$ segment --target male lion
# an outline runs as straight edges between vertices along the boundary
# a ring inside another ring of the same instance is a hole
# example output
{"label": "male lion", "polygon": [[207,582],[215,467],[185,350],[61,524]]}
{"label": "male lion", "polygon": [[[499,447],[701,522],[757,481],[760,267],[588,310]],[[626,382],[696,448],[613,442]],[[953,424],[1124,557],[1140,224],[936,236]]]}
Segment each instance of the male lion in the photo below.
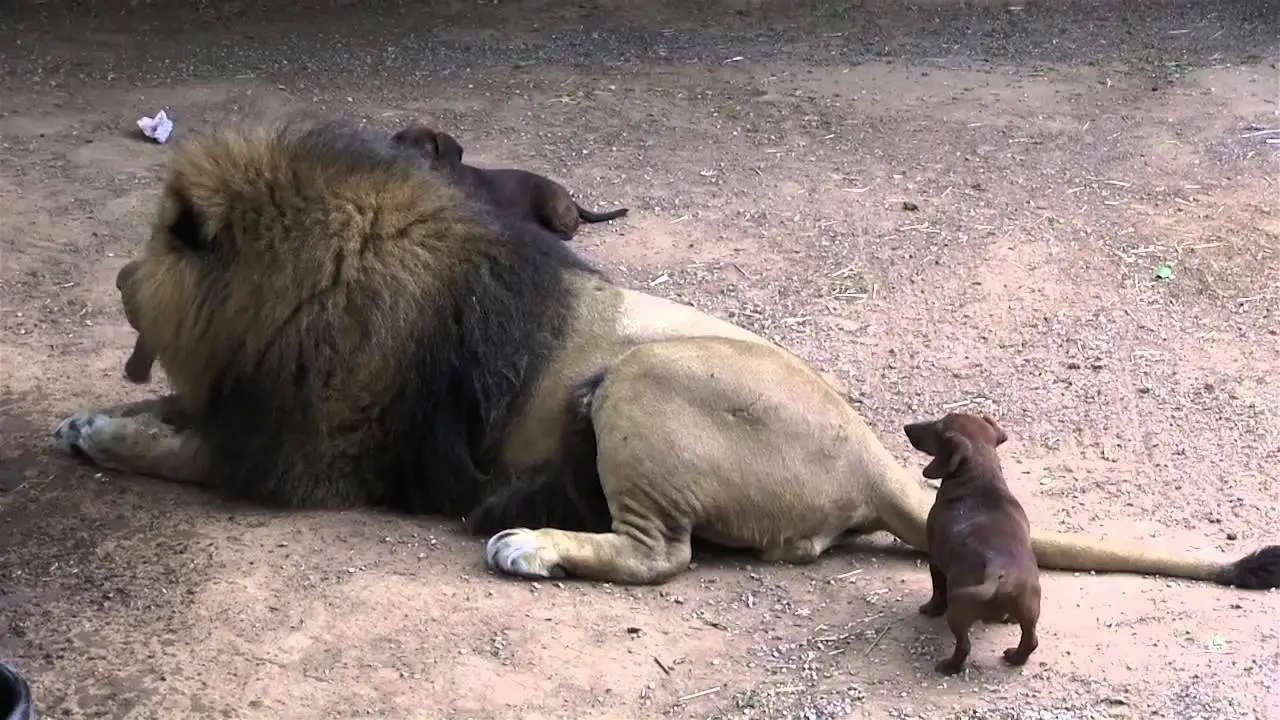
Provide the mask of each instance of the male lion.
{"label": "male lion", "polygon": [[[368,502],[404,512],[468,515],[472,532],[492,533],[485,556],[498,571],[529,578],[566,574],[603,581],[660,584],[688,567],[691,535],[727,546],[754,548],[764,560],[811,561],[838,540],[885,529],[922,552],[933,493],[898,463],[838,391],[797,357],[745,330],[681,304],[616,287],[544,229],[500,216],[464,193],[420,154],[343,123],[223,132],[189,139],[174,149],[158,215],[141,256],[122,269],[117,279],[126,314],[157,356],[176,393],[162,398],[75,414],[55,429],[57,445],[100,466],[210,486],[227,495],[285,507],[346,507]],[[1156,573],[1259,589],[1280,585],[1280,547],[1268,547],[1233,563],[1164,552],[1134,544],[1036,531],[1032,538],[1039,564],[1048,568]]]}

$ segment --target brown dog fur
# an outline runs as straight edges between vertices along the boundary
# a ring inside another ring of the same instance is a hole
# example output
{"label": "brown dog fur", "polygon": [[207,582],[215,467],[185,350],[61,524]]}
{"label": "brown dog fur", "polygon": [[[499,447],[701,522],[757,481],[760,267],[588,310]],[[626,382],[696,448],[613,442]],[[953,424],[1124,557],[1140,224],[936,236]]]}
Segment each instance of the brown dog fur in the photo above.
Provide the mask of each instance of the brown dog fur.
{"label": "brown dog fur", "polygon": [[454,137],[421,124],[413,124],[392,135],[393,141],[413,148],[454,174],[462,184],[470,196],[516,216],[538,223],[567,241],[576,234],[581,221],[593,223],[606,221],[627,215],[627,207],[601,213],[585,210],[573,200],[568,190],[551,179],[528,171],[516,169],[483,169],[462,163],[464,149]]}
{"label": "brown dog fur", "polygon": [[[566,575],[620,583],[661,583],[687,568],[691,535],[728,547],[754,548],[764,560],[811,562],[835,543],[882,530],[925,552],[927,515],[936,495],[894,457],[854,406],[801,359],[756,334],[687,305],[621,287],[585,265],[558,237],[534,223],[510,221],[476,201],[417,152],[345,123],[308,127],[229,129],[187,138],[173,149],[150,239],[119,277],[125,315],[155,353],[175,395],[87,410],[65,417],[52,433],[58,447],[97,466],[210,486],[240,499],[294,508],[381,505],[404,512],[467,516],[471,531],[490,534],[485,555],[494,571],[532,579]],[[1280,547],[1270,546],[1238,559],[1203,557],[1135,542],[1035,530],[1031,540],[1042,567],[1170,575],[1258,589],[1280,586]]]}
{"label": "brown dog fur", "polygon": [[923,470],[924,477],[942,481],[925,523],[933,591],[930,599],[918,611],[933,618],[944,614],[956,641],[953,654],[935,666],[943,674],[960,673],[971,650],[969,630],[976,621],[1000,622],[1010,618],[1019,624],[1022,634],[1019,646],[1004,650],[1003,658],[1011,665],[1022,666],[1038,645],[1036,629],[1040,611],[1041,592],[1036,557],[1032,550],[1030,525],[1025,512],[1003,480],[997,449],[1009,436],[991,417],[952,412],[937,420],[904,425],[904,430],[913,447],[933,457]]}

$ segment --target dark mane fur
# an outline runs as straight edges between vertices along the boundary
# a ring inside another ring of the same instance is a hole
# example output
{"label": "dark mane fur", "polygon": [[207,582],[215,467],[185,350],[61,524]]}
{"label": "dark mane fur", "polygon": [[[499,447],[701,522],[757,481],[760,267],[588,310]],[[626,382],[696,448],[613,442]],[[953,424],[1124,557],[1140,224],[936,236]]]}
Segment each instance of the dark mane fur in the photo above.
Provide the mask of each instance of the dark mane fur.
{"label": "dark mane fur", "polygon": [[[229,495],[272,505],[294,507],[343,507],[367,502],[399,511],[461,516],[477,506],[488,492],[505,488],[513,473],[497,465],[500,442],[565,333],[570,298],[565,276],[569,271],[596,272],[555,236],[536,225],[500,217],[475,203],[456,208],[470,244],[461,261],[441,271],[457,274],[431,286],[446,293],[417,299],[419,327],[412,346],[398,369],[398,389],[388,404],[372,398],[367,407],[331,383],[342,363],[360,362],[344,333],[379,322],[353,306],[340,329],[331,323],[306,328],[310,340],[257,365],[238,365],[218,379],[198,427],[210,445],[216,482]],[[278,140],[284,163],[299,158],[333,177],[437,172],[415,152],[341,123],[331,123],[303,130],[285,128]],[[308,203],[315,198],[282,196],[295,189],[288,178],[265,178],[274,202]],[[353,407],[335,423],[329,409],[318,406],[329,390]]]}
{"label": "dark mane fur", "polygon": [[611,514],[600,481],[597,460],[597,442],[590,409],[594,396],[607,374],[607,369],[600,369],[584,378],[572,389],[570,403],[561,432],[564,453],[538,466],[525,468],[502,468],[486,500],[465,519],[466,530],[472,534],[488,535],[510,527],[546,527],[589,532],[608,532],[611,525]]}

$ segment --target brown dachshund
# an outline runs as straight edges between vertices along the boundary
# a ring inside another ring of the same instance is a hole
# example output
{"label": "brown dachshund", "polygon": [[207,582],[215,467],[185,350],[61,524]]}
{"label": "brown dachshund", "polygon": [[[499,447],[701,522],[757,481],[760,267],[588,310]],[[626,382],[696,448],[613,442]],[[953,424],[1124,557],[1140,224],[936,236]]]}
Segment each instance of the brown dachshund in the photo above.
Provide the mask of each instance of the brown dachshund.
{"label": "brown dachshund", "polygon": [[626,215],[630,209],[622,208],[602,213],[597,213],[584,209],[572,199],[568,190],[547,177],[519,169],[482,169],[462,163],[463,149],[456,139],[446,133],[414,123],[392,135],[393,142],[411,147],[453,173],[472,197],[488,203],[498,209],[535,222],[569,241],[578,230],[580,221],[592,223],[607,221]]}
{"label": "brown dachshund", "polygon": [[969,632],[973,623],[1016,621],[1022,630],[1019,646],[1004,650],[1004,660],[1015,667],[1023,665],[1038,646],[1036,631],[1041,599],[1038,564],[1030,543],[1030,526],[1025,512],[1004,481],[996,448],[1009,438],[991,417],[952,412],[938,420],[908,424],[903,427],[912,446],[933,457],[923,470],[924,477],[942,481],[926,522],[933,596],[918,611],[931,618],[944,614],[956,641],[953,655],[935,665],[937,671],[946,674],[960,673],[971,650]]}

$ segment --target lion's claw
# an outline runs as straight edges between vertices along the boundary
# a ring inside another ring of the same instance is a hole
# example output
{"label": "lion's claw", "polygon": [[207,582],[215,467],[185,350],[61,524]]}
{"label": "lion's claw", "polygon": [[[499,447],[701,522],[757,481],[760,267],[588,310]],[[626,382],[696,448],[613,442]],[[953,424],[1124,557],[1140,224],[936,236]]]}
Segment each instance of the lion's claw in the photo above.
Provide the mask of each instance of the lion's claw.
{"label": "lion's claw", "polygon": [[490,569],[519,577],[534,579],[543,579],[564,577],[565,573],[560,566],[553,550],[539,546],[535,531],[525,528],[512,528],[500,532],[492,536],[486,544],[485,553],[487,565]]}

